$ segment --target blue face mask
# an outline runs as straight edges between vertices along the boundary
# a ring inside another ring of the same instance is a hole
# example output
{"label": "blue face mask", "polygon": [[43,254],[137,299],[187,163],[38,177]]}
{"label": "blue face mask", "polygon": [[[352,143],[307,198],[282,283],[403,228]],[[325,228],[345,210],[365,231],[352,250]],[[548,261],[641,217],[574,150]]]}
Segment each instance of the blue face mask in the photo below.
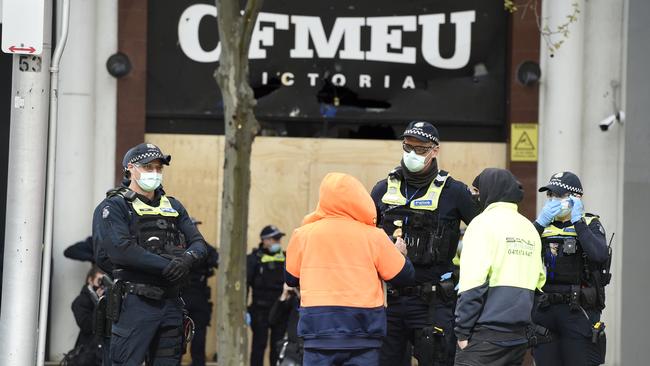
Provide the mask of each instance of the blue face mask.
{"label": "blue face mask", "polygon": [[273,243],[269,249],[269,252],[273,253],[277,253],[277,252],[281,251],[282,247],[280,243]]}

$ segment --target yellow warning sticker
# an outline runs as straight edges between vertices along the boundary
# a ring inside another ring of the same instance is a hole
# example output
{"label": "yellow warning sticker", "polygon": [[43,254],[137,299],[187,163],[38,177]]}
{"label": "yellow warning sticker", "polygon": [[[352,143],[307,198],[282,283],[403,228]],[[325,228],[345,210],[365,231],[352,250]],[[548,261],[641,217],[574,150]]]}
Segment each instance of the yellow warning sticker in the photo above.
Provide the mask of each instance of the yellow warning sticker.
{"label": "yellow warning sticker", "polygon": [[538,124],[530,123],[511,123],[511,137],[510,141],[511,149],[511,161],[516,162],[534,162],[538,160],[538,151],[537,147],[538,141]]}

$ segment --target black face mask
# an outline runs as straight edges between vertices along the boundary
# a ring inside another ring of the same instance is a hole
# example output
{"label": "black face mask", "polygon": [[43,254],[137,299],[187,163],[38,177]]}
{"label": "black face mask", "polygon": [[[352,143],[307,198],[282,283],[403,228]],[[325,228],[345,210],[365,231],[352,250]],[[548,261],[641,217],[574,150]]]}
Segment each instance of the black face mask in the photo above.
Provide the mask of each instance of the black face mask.
{"label": "black face mask", "polygon": [[474,180],[472,185],[479,190],[479,209],[482,210],[486,207],[495,202],[506,202],[518,204],[523,198],[523,190],[520,183],[510,171],[504,169],[494,168],[485,168]]}
{"label": "black face mask", "polygon": [[478,194],[472,194],[471,197],[472,201],[478,212],[482,212],[483,211],[483,207],[480,202],[480,195]]}

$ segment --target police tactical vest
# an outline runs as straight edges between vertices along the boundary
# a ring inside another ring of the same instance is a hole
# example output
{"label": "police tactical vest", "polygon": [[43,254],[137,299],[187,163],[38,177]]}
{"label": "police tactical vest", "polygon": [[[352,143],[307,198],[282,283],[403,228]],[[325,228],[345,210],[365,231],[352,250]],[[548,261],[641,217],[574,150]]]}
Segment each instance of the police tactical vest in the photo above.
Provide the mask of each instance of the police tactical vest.
{"label": "police tactical vest", "polygon": [[[589,270],[589,265],[588,260],[578,239],[574,225],[560,229],[552,224],[544,229],[541,235],[542,241],[542,258],[546,267],[547,273],[547,283],[554,284],[579,285],[586,280],[585,275]],[[585,216],[586,222],[588,226],[596,216]]]}
{"label": "police tactical vest", "polygon": [[[441,225],[439,218],[438,205],[440,196],[448,177],[448,172],[441,171],[428,187],[424,195],[416,199],[404,196],[401,191],[402,181],[391,175],[387,179],[387,190],[381,201],[388,206],[382,213],[380,225],[388,235],[394,238],[402,237],[407,244],[407,255],[413,264],[420,265],[446,264],[451,261],[452,248],[457,244],[452,242],[454,237],[458,238],[458,233],[454,234],[458,229],[454,229],[453,225]],[[418,193],[414,192],[413,197]]]}
{"label": "police tactical vest", "polygon": [[253,303],[258,306],[270,307],[281,294],[284,282],[284,274],[285,254],[281,251],[272,255],[262,250],[257,251],[258,262],[256,267],[256,271],[252,286],[253,288]]}
{"label": "police tactical vest", "polygon": [[138,244],[147,250],[155,254],[170,258],[180,256],[184,253],[186,244],[182,238],[177,223],[179,213],[173,208],[169,199],[165,196],[161,196],[159,205],[155,207],[149,205],[136,198],[130,202],[132,210],[136,217],[135,234]]}

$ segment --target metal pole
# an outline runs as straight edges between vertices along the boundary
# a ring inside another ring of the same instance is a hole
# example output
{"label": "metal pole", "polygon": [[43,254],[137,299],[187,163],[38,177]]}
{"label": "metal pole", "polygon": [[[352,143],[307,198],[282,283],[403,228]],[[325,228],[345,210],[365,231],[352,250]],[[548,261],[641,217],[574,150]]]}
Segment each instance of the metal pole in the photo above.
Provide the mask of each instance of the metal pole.
{"label": "metal pole", "polygon": [[53,55],[50,70],[50,120],[48,141],[47,178],[45,213],[44,246],[41,288],[39,322],[39,330],[37,360],[37,365],[40,366],[44,365],[45,357],[45,348],[47,332],[52,255],[52,245],[54,212],[54,179],[56,163],[56,152],[58,109],[58,85],[59,65],[61,57],[67,41],[69,24],[70,0],[63,0],[62,15],[61,23],[62,27],[61,34]]}
{"label": "metal pole", "polygon": [[[43,235],[47,146],[47,132],[49,85],[49,72],[51,45],[51,29],[52,1],[45,1],[44,16],[44,39],[43,52],[40,59],[36,56],[14,55],[12,78],[12,106],[9,149],[6,220],[3,281],[2,310],[0,317],[0,343],[2,347],[0,354],[0,365],[33,365],[36,357],[38,318],[38,306],[43,240]],[[29,68],[20,67],[21,62],[29,64]]]}

